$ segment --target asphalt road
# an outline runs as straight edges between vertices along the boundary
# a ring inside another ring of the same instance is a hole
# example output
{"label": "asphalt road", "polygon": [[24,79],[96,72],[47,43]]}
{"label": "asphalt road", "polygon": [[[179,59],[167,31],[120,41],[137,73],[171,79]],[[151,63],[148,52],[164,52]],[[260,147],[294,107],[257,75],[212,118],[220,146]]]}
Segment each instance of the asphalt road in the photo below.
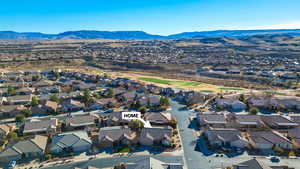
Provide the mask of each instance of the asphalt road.
{"label": "asphalt road", "polygon": [[[145,159],[149,156],[122,156],[124,157],[119,157],[105,158],[90,160],[82,162],[72,163],[63,165],[48,167],[44,169],[73,169],[76,167],[82,168],[86,168],[88,166],[93,166],[99,168],[108,168],[112,167],[117,164],[124,163],[129,163],[136,162],[143,159]],[[173,163],[182,163],[182,157],[180,156],[164,156],[154,155],[150,157],[153,157],[164,162]]]}
{"label": "asphalt road", "polygon": [[172,115],[177,119],[178,123],[179,131],[182,141],[184,152],[184,156],[186,164],[189,169],[208,169],[210,168],[209,161],[205,158],[201,152],[195,151],[197,137],[194,133],[194,129],[192,128],[195,126],[190,126],[190,122],[188,118],[192,112],[181,108],[186,107],[174,101],[173,100],[171,104],[172,110]]}

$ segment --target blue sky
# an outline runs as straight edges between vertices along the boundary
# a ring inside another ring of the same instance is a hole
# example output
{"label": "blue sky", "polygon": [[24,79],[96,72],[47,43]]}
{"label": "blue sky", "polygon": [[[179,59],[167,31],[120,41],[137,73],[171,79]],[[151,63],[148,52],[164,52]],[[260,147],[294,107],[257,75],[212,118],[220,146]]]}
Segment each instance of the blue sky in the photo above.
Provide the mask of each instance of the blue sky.
{"label": "blue sky", "polygon": [[9,30],[23,32],[33,32],[56,33],[73,30],[107,30],[111,31],[124,30],[140,30],[155,34],[167,35],[182,32],[227,29],[241,29],[300,28],[300,0],[7,0],[1,2],[0,11],[0,31]]}

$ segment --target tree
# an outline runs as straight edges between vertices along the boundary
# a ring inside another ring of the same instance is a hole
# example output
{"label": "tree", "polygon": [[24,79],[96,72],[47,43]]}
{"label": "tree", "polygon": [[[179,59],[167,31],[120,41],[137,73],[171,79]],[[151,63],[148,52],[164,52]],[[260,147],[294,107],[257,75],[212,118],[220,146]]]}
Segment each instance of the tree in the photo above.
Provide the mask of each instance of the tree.
{"label": "tree", "polygon": [[249,110],[250,114],[254,115],[258,114],[259,110],[257,109],[259,108],[254,107],[250,108],[250,112]]}
{"label": "tree", "polygon": [[166,107],[170,106],[170,103],[169,98],[168,98],[164,96],[163,95],[160,99],[160,106],[162,107]]}
{"label": "tree", "polygon": [[17,115],[15,120],[18,122],[24,122],[25,120],[25,116],[22,114],[18,114],[20,115]]}
{"label": "tree", "polygon": [[93,94],[93,95],[96,99],[100,99],[101,98],[100,94],[96,92],[96,93]]}
{"label": "tree", "polygon": [[106,96],[109,97],[109,98],[114,96],[114,93],[112,88],[109,88],[107,91]]}
{"label": "tree", "polygon": [[84,91],[83,100],[83,101],[87,106],[87,104],[91,103],[92,99],[92,98],[90,90],[88,90],[88,89]]}
{"label": "tree", "polygon": [[60,77],[60,73],[59,72],[55,72],[54,74],[55,78],[55,80],[58,80]]}
{"label": "tree", "polygon": [[144,106],[143,106],[139,108],[139,111],[143,114],[145,114],[147,112],[147,108]]}
{"label": "tree", "polygon": [[246,100],[244,94],[242,94],[239,96],[239,100],[244,103],[245,103]]}
{"label": "tree", "polygon": [[281,147],[275,146],[273,148],[274,151],[280,154],[284,153],[284,151]]}
{"label": "tree", "polygon": [[37,74],[36,76],[32,76],[32,81],[38,81],[39,80],[39,76]]}
{"label": "tree", "polygon": [[141,104],[139,100],[138,100],[134,102],[132,106],[132,108],[139,109],[140,109],[142,105]]}
{"label": "tree", "polygon": [[144,125],[141,121],[137,120],[134,120],[130,122],[129,125],[130,128],[135,131],[138,131],[144,127]]}
{"label": "tree", "polygon": [[52,155],[50,154],[46,154],[45,157],[46,160],[48,160],[52,158]]}
{"label": "tree", "polygon": [[59,103],[60,101],[60,100],[57,94],[54,94],[50,96],[50,100],[54,102]]}
{"label": "tree", "polygon": [[32,111],[28,109],[25,109],[21,111],[24,116],[27,117],[31,116],[32,115]]}
{"label": "tree", "polygon": [[289,157],[293,157],[296,156],[295,152],[291,151],[289,153]]}
{"label": "tree", "polygon": [[11,139],[14,140],[18,138],[18,134],[15,132],[11,132],[7,134],[9,135],[6,136],[6,139],[11,140]]}
{"label": "tree", "polygon": [[7,87],[7,91],[10,96],[15,95],[16,95],[16,89],[13,87],[9,85]]}
{"label": "tree", "polygon": [[31,106],[35,106],[39,105],[39,101],[37,97],[35,96],[33,96],[31,102]]}

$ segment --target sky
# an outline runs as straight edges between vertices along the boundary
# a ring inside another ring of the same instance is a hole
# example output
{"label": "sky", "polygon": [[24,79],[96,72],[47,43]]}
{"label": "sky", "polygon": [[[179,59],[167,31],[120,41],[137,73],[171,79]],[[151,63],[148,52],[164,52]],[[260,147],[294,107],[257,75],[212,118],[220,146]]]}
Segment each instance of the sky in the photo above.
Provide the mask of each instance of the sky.
{"label": "sky", "polygon": [[95,30],[110,31],[131,30],[144,31],[152,34],[167,35],[183,32],[215,30],[258,29],[277,29],[300,28],[300,0],[2,0],[0,8],[0,31],[34,32],[53,33],[58,33],[66,31],[85,30]]}

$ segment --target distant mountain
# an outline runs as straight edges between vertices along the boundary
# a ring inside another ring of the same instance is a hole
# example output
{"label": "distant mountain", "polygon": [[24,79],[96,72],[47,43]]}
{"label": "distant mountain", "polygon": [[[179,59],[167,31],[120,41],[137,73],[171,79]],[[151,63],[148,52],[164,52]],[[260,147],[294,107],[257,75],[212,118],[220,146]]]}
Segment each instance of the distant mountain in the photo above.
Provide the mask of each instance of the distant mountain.
{"label": "distant mountain", "polygon": [[55,38],[58,39],[119,39],[124,40],[141,39],[145,39],[143,40],[150,39],[160,39],[164,37],[162,36],[156,35],[152,35],[142,31],[113,31],[115,32],[107,31],[89,31],[85,30],[83,31],[70,31],[58,34]]}
{"label": "distant mountain", "polygon": [[4,31],[0,31],[0,39],[30,40],[39,39],[109,39],[132,40],[139,40],[162,39],[170,39],[191,38],[214,37],[244,37],[256,35],[283,35],[300,36],[300,29],[275,29],[273,30],[220,30],[212,31],[190,32],[185,32],[177,34],[166,36],[148,34],[148,33],[141,31],[94,31],[90,30],[74,31],[69,31],[57,34],[47,34],[36,32],[24,32]]}
{"label": "distant mountain", "polygon": [[37,32],[29,32],[21,33],[10,31],[0,31],[0,39],[15,39],[20,40],[24,39],[24,40],[45,39],[113,39],[128,40],[132,40],[136,39],[138,40],[157,39],[161,39],[165,37],[157,35],[152,35],[142,31],[95,31],[83,30],[81,31],[69,31],[57,34],[45,34]]}
{"label": "distant mountain", "polygon": [[36,39],[50,39],[54,37],[55,35],[39,33],[40,32],[26,32],[22,33],[11,31],[0,31],[0,39],[13,39],[20,40],[25,39],[23,40]]}
{"label": "distant mountain", "polygon": [[290,35],[299,36],[300,34],[300,29],[273,29],[269,30],[221,30],[211,31],[191,32],[185,32],[168,36],[168,38],[174,39],[183,38],[192,38],[211,37],[223,37],[221,36],[232,37],[251,36],[256,35],[275,34],[279,34]]}

